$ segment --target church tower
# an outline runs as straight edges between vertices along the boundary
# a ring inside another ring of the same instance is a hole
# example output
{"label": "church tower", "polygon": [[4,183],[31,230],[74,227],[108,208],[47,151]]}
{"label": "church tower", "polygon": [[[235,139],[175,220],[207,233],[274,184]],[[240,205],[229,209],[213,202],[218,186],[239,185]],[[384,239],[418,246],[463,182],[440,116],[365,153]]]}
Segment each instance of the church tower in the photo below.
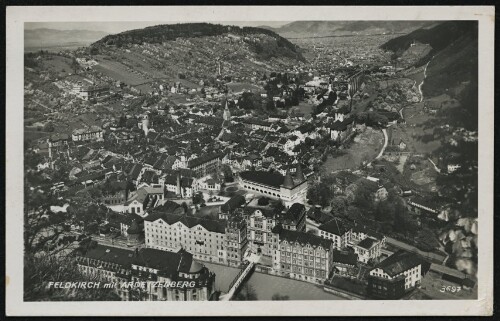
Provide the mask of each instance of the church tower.
{"label": "church tower", "polygon": [[148,115],[144,115],[142,119],[142,128],[144,132],[146,137],[147,137],[149,129],[149,119]]}
{"label": "church tower", "polygon": [[224,112],[223,113],[223,119],[226,121],[230,121],[231,116],[228,106],[228,100],[226,99]]}

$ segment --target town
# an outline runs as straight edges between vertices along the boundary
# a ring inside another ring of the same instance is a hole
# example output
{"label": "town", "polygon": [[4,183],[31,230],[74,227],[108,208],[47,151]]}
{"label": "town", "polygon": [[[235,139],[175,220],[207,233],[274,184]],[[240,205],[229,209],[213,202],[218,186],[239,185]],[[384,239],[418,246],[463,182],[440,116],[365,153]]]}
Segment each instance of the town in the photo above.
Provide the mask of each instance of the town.
{"label": "town", "polygon": [[[393,34],[286,39],[269,30],[204,24],[160,25],[106,37],[87,47],[58,51],[37,50],[25,54],[24,89],[25,254],[33,266],[51,263],[40,261],[40,254],[57,257],[73,268],[75,281],[112,282],[118,286],[100,300],[190,301],[344,299],[474,299],[477,295],[477,125],[469,114],[456,112],[477,97],[477,80],[461,79],[443,90],[440,68],[454,58],[447,48],[437,49],[415,36],[404,50],[393,48],[407,35]],[[43,285],[26,284],[25,300],[37,300],[48,294]],[[446,21],[427,30],[449,30]],[[138,287],[120,286],[138,282]]]}

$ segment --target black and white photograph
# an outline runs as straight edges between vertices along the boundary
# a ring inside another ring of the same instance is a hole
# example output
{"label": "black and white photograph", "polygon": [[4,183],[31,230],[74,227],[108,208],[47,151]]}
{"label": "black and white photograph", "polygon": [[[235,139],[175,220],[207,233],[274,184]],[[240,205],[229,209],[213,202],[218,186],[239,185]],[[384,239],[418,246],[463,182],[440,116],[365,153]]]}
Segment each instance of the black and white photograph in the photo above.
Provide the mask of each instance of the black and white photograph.
{"label": "black and white photograph", "polygon": [[[304,8],[276,7],[261,19],[257,9],[221,7],[227,13],[204,17],[194,8],[176,7],[176,19],[161,18],[154,8],[141,7],[133,19],[133,6],[107,20],[101,15],[82,17],[74,7],[44,10],[32,7],[15,29],[16,56],[6,56],[20,62],[10,69],[17,104],[7,104],[7,139],[15,139],[7,150],[7,175],[16,178],[15,196],[7,201],[7,233],[16,233],[16,270],[7,270],[7,295],[13,286],[21,304],[48,302],[71,306],[65,313],[106,315],[107,311],[74,308],[102,300],[121,310],[155,301],[177,302],[169,307],[195,307],[203,302],[224,314],[228,304],[270,307],[246,310],[246,315],[293,314],[297,304],[302,314],[316,315],[310,304],[326,309],[322,315],[352,314],[385,304],[404,310],[420,302],[445,301],[449,311],[487,315],[492,312],[492,301],[493,211],[493,65],[480,67],[483,61],[493,61],[493,36],[479,37],[482,27],[493,33],[494,7],[473,7],[488,18],[440,14],[439,10],[412,18],[412,8],[402,8],[403,14],[367,19],[368,13],[335,18],[308,16]],[[185,310],[179,313],[203,315],[203,310]],[[486,301],[467,312],[462,306]],[[272,312],[273,306],[287,306],[286,311]],[[170,314],[156,303],[156,313]],[[99,7],[82,7],[92,14]],[[438,302],[429,312],[440,313]]]}

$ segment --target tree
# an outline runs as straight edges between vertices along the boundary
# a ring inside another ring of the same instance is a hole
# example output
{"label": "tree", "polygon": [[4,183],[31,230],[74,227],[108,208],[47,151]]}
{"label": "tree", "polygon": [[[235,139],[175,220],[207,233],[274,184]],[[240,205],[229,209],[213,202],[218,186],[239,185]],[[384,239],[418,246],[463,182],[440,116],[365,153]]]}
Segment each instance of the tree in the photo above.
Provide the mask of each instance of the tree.
{"label": "tree", "polygon": [[111,289],[101,287],[97,288],[79,289],[61,289],[48,286],[48,282],[59,282],[63,281],[78,282],[101,281],[96,277],[82,275],[79,271],[78,266],[74,258],[68,255],[41,253],[35,254],[26,252],[24,260],[24,288],[23,295],[24,301],[121,301],[120,297]]}
{"label": "tree", "polygon": [[118,122],[118,127],[126,127],[127,123],[127,117],[126,119],[125,115],[121,115]]}
{"label": "tree", "polygon": [[97,47],[93,46],[90,48],[90,55],[95,55],[99,54],[99,49]]}
{"label": "tree", "polygon": [[307,194],[307,199],[314,204],[317,204],[323,206],[323,207],[329,205],[330,199],[332,195],[331,191],[329,186],[323,182],[321,182],[309,187]]}
{"label": "tree", "polygon": [[267,206],[269,203],[269,199],[266,197],[261,197],[258,201],[258,205],[263,206]]}
{"label": "tree", "polygon": [[279,293],[275,293],[274,295],[273,293],[272,300],[289,300],[289,296],[287,295],[280,295]]}
{"label": "tree", "polygon": [[51,132],[52,132],[56,129],[55,128],[52,122],[47,122],[49,123],[46,123],[44,127],[44,131]]}

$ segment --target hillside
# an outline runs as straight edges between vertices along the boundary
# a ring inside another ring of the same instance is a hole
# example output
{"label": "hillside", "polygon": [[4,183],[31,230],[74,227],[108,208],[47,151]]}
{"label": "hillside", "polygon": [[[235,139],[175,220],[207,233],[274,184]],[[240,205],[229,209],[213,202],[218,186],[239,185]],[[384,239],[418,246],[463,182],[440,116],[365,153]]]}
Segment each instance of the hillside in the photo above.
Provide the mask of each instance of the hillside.
{"label": "hillside", "polygon": [[430,45],[431,49],[415,66],[423,65],[429,62],[427,70],[427,77],[422,88],[425,96],[435,96],[443,93],[447,91],[452,91],[466,82],[474,82],[477,86],[478,35],[476,22],[466,21],[447,21],[429,29],[419,29],[409,34],[392,39],[381,46],[382,49],[391,51],[395,53],[395,57],[404,55],[410,48],[411,43],[415,41],[421,43]]}
{"label": "hillside", "polygon": [[[93,44],[93,46],[123,46],[146,43],[153,44],[160,44],[166,41],[173,41],[179,38],[187,38],[212,37],[226,35],[230,35],[243,38],[251,50],[265,58],[269,58],[282,56],[302,60],[304,60],[297,46],[272,31],[266,29],[251,27],[226,26],[222,25],[203,23],[185,23],[187,24],[164,25],[160,25],[149,27],[142,29],[136,29],[113,35],[109,35]],[[267,36],[265,42],[261,37],[260,41],[250,37]]]}
{"label": "hillside", "polygon": [[44,49],[52,47],[61,47],[75,45],[86,46],[102,38],[108,34],[106,32],[87,30],[62,30],[42,28],[38,29],[26,29],[24,33],[24,47],[29,50],[32,49]]}
{"label": "hillside", "polygon": [[265,27],[287,38],[335,36],[359,34],[362,35],[402,33],[407,33],[419,28],[427,27],[433,24],[431,21],[297,21],[285,25],[279,28],[275,28]]}
{"label": "hillside", "polygon": [[188,88],[198,87],[201,80],[212,83],[214,78],[227,76],[236,81],[248,81],[253,77],[301,63],[304,59],[299,48],[280,36],[268,30],[256,28],[243,28],[199,23],[201,24],[192,24],[162,25],[124,32],[119,34],[107,36],[91,45],[90,52],[98,63],[94,68],[109,77],[140,88],[144,83],[145,90],[149,90],[148,84],[157,81],[166,82],[179,81]]}

